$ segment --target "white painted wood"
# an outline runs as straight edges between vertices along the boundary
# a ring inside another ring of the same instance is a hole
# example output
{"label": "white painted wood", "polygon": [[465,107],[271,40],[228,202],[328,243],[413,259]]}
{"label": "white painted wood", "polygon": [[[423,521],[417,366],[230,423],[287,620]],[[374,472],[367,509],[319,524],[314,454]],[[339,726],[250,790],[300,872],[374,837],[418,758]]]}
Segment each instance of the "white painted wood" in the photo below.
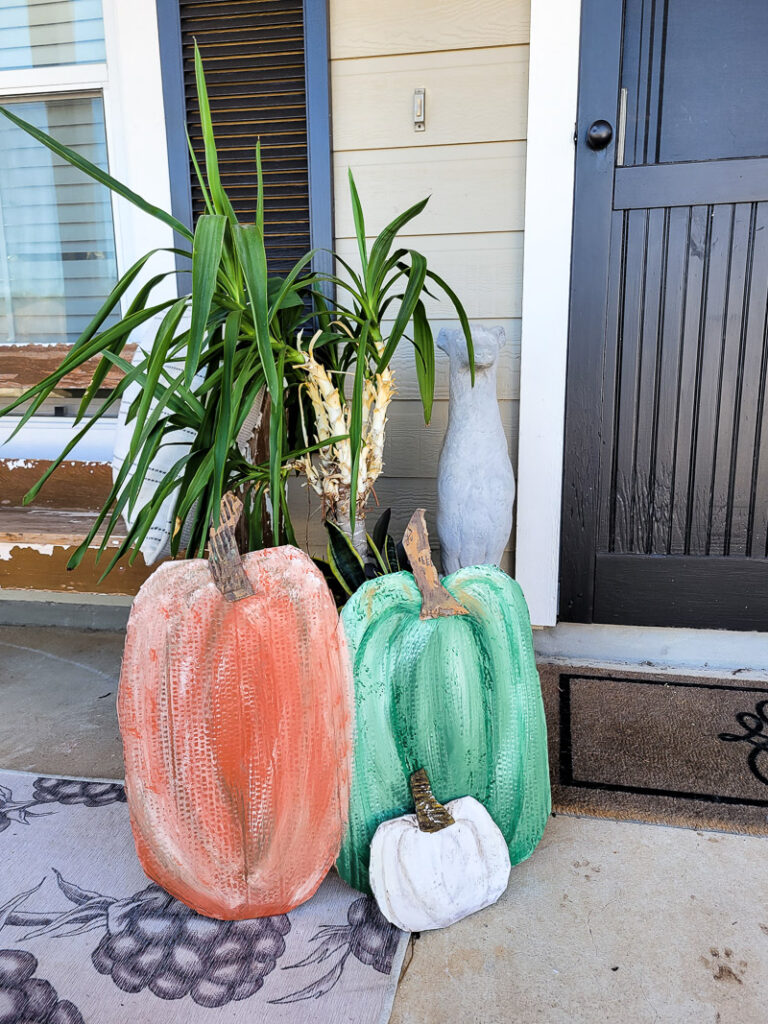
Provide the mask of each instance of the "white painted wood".
{"label": "white painted wood", "polygon": [[[58,456],[65,445],[71,441],[83,425],[75,427],[74,418],[51,416],[33,416],[12,440],[8,439],[20,422],[20,417],[9,417],[0,418],[0,456],[5,460],[52,459]],[[69,454],[68,459],[76,461],[110,462],[116,429],[116,417],[100,419]]]}
{"label": "white painted wood", "polygon": [[445,804],[455,823],[435,832],[421,832],[415,814],[409,814],[384,822],[378,826],[371,843],[369,875],[371,887],[382,913],[391,923],[405,931],[419,932],[448,926],[496,902],[507,888],[511,866],[506,840],[484,806],[474,798],[466,796]]}
{"label": "white painted wood", "polygon": [[[160,53],[155,0],[132,0],[129,4],[116,0],[103,0],[108,77],[104,90],[105,114],[111,173],[148,201],[165,210],[171,209],[170,184],[160,62]],[[149,249],[173,246],[173,234],[169,226],[142,212],[124,199],[113,197],[118,266],[121,274]],[[157,253],[124,300],[123,309],[144,281],[155,274],[174,270],[175,260],[171,253]],[[177,295],[176,278],[172,275],[153,292],[156,301]],[[138,332],[133,340],[140,343],[151,329],[149,325],[144,333]]]}
{"label": "white painted wood", "polygon": [[[495,17],[527,20],[527,3],[509,0],[489,14],[487,0],[476,6],[445,0],[414,36],[410,31],[423,10],[436,6],[427,0],[397,1],[379,11],[366,1],[332,0],[332,28],[337,244],[340,254],[355,266],[358,262],[346,177],[347,168],[352,166],[372,236],[406,207],[431,193],[430,203],[399,243],[417,248],[458,293],[473,322],[504,325],[509,341],[500,361],[498,391],[505,431],[515,459],[519,358],[527,72],[527,50],[522,39],[494,33],[487,46],[481,40]],[[426,506],[435,538],[437,462],[447,421],[448,367],[444,354],[437,352],[436,399],[431,428],[424,428],[410,346],[406,342],[393,359],[399,392],[390,410],[384,474],[375,487],[382,508],[392,506],[395,532],[402,531],[415,507]],[[412,92],[418,86],[427,89],[427,126],[423,134],[412,131]],[[435,338],[441,327],[456,327],[457,321],[450,303],[427,301]],[[447,37],[454,15],[473,26],[459,38]]]}
{"label": "white painted wood", "polygon": [[21,95],[33,95],[37,93],[54,93],[68,91],[87,91],[100,90],[107,79],[107,64],[86,64],[7,70],[0,72],[0,98]]}
{"label": "white painted wood", "polygon": [[[422,236],[398,236],[398,244],[405,249],[412,245],[427,258],[429,268],[439,274],[458,295],[470,319],[483,319],[497,322],[521,316],[523,232],[500,232],[498,233]],[[356,242],[351,239],[339,239],[337,246],[338,253],[353,266],[360,266]],[[453,307],[447,299],[437,302],[428,298],[425,303],[429,317],[447,319],[453,312]],[[339,276],[343,276],[343,268],[338,267]]]}
{"label": "white painted wood", "polygon": [[[418,400],[396,400],[390,407],[384,452],[384,473],[386,477],[417,478],[425,476],[436,477],[440,452],[448,425],[449,405],[447,400],[436,401],[433,407],[432,418],[429,426],[424,425],[422,405]],[[517,455],[517,440],[519,405],[517,401],[503,401],[498,404],[510,456],[514,463]]]}
{"label": "white painted wood", "polygon": [[524,223],[525,153],[524,141],[385,150],[366,150],[337,153],[334,160],[336,188],[335,227],[337,238],[354,237],[354,224],[347,180],[350,167],[363,205],[368,230],[378,232],[399,214],[425,197],[430,197],[427,206],[411,224],[409,230],[414,234],[442,234],[523,230]]}
{"label": "white painted wood", "polygon": [[330,0],[331,54],[333,59],[493,46],[528,42],[530,0],[433,0],[390,0],[386,4],[376,0]]}
{"label": "white painted wood", "polygon": [[526,595],[533,625],[554,625],[557,615],[564,417],[574,171],[574,133],[578,84],[580,9],[579,0],[552,0],[532,5],[529,122],[533,128],[528,139],[525,254],[521,364],[516,576]]}
{"label": "white painted wood", "polygon": [[[333,141],[335,151],[523,140],[526,136],[526,92],[528,47],[522,45],[484,49],[332,61]],[[418,87],[426,88],[426,129],[422,132],[414,132],[412,117],[413,90]]]}
{"label": "white painted wood", "polygon": [[[498,369],[497,396],[498,400],[515,400],[519,398],[519,372],[521,321],[517,319],[485,320],[474,318],[472,323],[488,327],[498,325],[504,328],[507,340],[499,356]],[[391,364],[395,378],[397,399],[419,399],[418,385],[414,367],[413,347],[407,342],[398,347]],[[437,401],[449,398],[449,359],[441,350],[436,349],[435,386],[435,397]],[[453,328],[458,326],[458,320],[431,319],[430,323],[435,340],[442,328]]]}
{"label": "white painted wood", "polygon": [[556,627],[537,629],[534,633],[534,644],[537,656],[548,661],[561,661],[565,663],[632,667],[647,672],[651,665],[654,671],[686,672],[719,677],[732,673],[738,680],[753,679],[768,680],[768,633],[740,631],[571,623],[559,623]]}

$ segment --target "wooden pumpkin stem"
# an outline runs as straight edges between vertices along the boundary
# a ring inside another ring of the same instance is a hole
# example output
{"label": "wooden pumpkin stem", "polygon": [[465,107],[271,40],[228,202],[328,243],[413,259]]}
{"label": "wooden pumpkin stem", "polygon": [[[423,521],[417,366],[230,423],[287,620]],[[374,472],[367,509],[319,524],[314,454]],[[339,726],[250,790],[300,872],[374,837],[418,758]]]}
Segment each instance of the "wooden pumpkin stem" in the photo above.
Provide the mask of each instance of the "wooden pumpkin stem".
{"label": "wooden pumpkin stem", "polygon": [[222,499],[220,509],[220,523],[218,528],[210,530],[209,564],[215,584],[227,600],[234,602],[253,595],[253,587],[245,572],[236,541],[236,528],[243,509],[243,502],[229,491]]}
{"label": "wooden pumpkin stem", "polygon": [[454,824],[455,820],[445,806],[439,803],[433,793],[426,770],[422,768],[411,774],[409,783],[415,806],[417,820],[420,831],[430,833],[439,831]]}
{"label": "wooden pumpkin stem", "polygon": [[441,583],[431,556],[424,509],[418,509],[411,518],[404,534],[403,545],[411,564],[413,574],[422,597],[421,620],[445,616],[469,614],[467,609],[458,602]]}

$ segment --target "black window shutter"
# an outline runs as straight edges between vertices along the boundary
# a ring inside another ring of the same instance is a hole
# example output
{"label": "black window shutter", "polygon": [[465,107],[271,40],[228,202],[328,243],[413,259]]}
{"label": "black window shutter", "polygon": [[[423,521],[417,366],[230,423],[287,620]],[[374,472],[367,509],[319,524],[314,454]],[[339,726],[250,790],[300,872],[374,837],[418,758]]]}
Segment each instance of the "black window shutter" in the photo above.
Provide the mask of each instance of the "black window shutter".
{"label": "black window shutter", "polygon": [[[184,99],[187,126],[198,161],[204,166],[203,147],[194,76],[194,40],[198,43],[203,60],[219,156],[221,179],[239,218],[246,223],[255,220],[257,189],[255,157],[256,142],[260,138],[265,187],[265,241],[271,274],[284,274],[310,247],[310,215],[303,5],[301,0],[178,0]],[[191,210],[194,220],[204,209],[203,196],[190,161]]]}

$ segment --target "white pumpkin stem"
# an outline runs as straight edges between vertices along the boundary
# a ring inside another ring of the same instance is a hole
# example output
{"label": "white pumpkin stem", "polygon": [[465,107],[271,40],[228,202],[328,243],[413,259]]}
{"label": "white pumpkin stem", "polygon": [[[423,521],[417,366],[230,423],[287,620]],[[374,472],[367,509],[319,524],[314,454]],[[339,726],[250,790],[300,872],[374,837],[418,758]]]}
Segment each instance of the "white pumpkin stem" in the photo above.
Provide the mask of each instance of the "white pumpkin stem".
{"label": "white pumpkin stem", "polygon": [[426,770],[422,768],[411,774],[409,783],[415,806],[417,821],[420,831],[434,833],[454,824],[455,820],[445,806],[441,804],[434,796]]}
{"label": "white pumpkin stem", "polygon": [[235,531],[243,509],[243,502],[229,491],[222,499],[220,509],[220,526],[215,529],[211,526],[210,537],[209,562],[212,576],[216,585],[226,599],[234,602],[253,595],[253,587],[245,572],[238,548]]}
{"label": "white pumpkin stem", "polygon": [[432,561],[424,509],[417,509],[411,518],[404,534],[403,545],[410,561],[413,574],[422,597],[421,619],[428,619],[437,617],[469,614],[467,609],[458,602],[441,583],[435,566]]}

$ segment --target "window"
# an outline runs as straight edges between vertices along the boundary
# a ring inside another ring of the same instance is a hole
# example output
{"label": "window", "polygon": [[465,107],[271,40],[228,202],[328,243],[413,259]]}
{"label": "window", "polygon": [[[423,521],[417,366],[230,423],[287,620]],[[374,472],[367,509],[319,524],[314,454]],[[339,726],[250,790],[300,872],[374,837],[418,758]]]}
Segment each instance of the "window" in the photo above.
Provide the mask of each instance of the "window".
{"label": "window", "polygon": [[[172,232],[52,154],[3,117],[0,121],[0,400],[2,404],[56,366],[115,285],[116,278],[149,249],[173,246]],[[84,155],[159,207],[170,209],[170,190],[155,0],[0,0],[0,104]],[[0,459],[54,456],[64,444],[84,382],[78,378],[7,446],[0,447]],[[106,433],[95,451],[93,445],[73,454],[87,459],[111,457],[111,437]],[[173,268],[173,255],[160,253],[147,268],[145,277]],[[16,423],[9,417],[0,420],[0,443],[7,437]],[[176,284],[170,277],[163,293],[158,298],[172,296]],[[123,310],[142,282],[141,278],[123,301]]]}
{"label": "window", "polygon": [[0,7],[0,70],[5,70],[59,65],[105,63],[105,44],[101,0],[7,0]]}
{"label": "window", "polygon": [[[15,343],[74,343],[113,286],[117,273],[111,203],[107,191],[32,139],[5,118],[0,125],[0,340]],[[103,102],[100,94],[10,102],[7,109],[60,140],[102,168],[108,169]]]}

